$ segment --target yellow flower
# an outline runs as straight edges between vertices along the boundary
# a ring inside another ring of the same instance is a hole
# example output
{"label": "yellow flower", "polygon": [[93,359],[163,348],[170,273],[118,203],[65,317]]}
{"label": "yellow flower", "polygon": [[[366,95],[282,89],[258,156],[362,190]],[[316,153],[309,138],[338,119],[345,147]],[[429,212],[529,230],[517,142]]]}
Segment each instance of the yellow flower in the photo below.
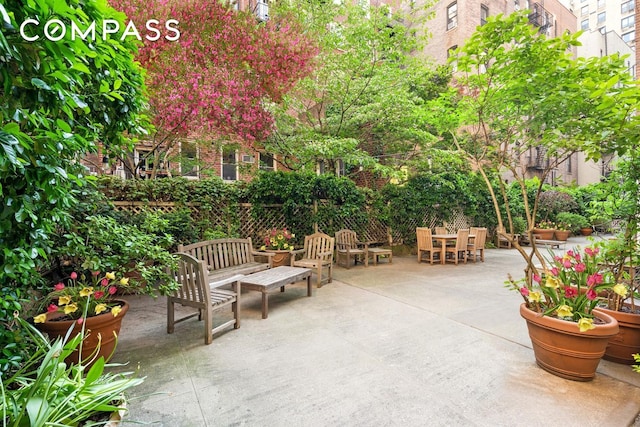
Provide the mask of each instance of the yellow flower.
{"label": "yellow flower", "polygon": [[34,317],[33,319],[35,323],[44,323],[46,320],[46,316],[45,312]]}
{"label": "yellow flower", "polygon": [[535,303],[536,302],[540,302],[541,298],[541,293],[537,291],[530,291],[528,297],[529,302]]}
{"label": "yellow flower", "polygon": [[260,247],[260,250],[264,251],[265,249],[266,251],[266,246],[264,245]]}
{"label": "yellow flower", "polygon": [[105,277],[110,280],[115,280],[115,273],[113,272],[109,272],[107,273],[106,273]]}
{"label": "yellow flower", "polygon": [[80,296],[83,297],[91,296],[93,292],[93,288],[91,287],[84,287],[79,293]]}
{"label": "yellow flower", "polygon": [[65,314],[69,314],[73,313],[78,310],[76,309],[78,308],[76,304],[74,303],[69,303],[71,304],[67,304],[64,308],[64,312]]}
{"label": "yellow flower", "polygon": [[582,318],[578,321],[578,325],[581,332],[585,332],[592,329],[595,329],[595,325],[593,323],[593,319],[589,318]]}
{"label": "yellow flower", "polygon": [[63,305],[69,304],[71,301],[71,297],[69,296],[60,296],[58,300],[58,305],[62,306]]}
{"label": "yellow flower", "polygon": [[99,303],[101,304],[96,305],[95,309],[95,313],[96,315],[101,313],[107,310],[107,306],[103,303]]}
{"label": "yellow flower", "polygon": [[546,283],[545,281],[545,286],[548,287],[555,289],[557,289],[559,286],[559,280],[557,277],[551,276],[547,276]]}
{"label": "yellow flower", "polygon": [[557,315],[560,317],[572,317],[573,313],[572,312],[572,307],[565,305],[560,305],[557,310]]}
{"label": "yellow flower", "polygon": [[129,279],[129,278],[124,277],[120,279],[120,284],[124,286],[128,285]]}
{"label": "yellow flower", "polygon": [[121,306],[115,306],[111,309],[111,313],[112,313],[114,317],[118,316],[118,315],[121,311],[122,310]]}
{"label": "yellow flower", "polygon": [[624,298],[625,297],[626,297],[628,293],[628,289],[627,286],[621,283],[617,283],[613,288],[613,291],[617,294]]}

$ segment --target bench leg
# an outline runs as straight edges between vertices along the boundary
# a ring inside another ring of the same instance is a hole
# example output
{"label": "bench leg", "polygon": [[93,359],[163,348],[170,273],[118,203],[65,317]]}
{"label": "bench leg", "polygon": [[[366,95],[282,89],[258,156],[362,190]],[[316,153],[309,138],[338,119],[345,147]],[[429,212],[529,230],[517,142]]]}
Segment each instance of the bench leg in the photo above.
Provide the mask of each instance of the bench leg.
{"label": "bench leg", "polygon": [[268,315],[268,294],[265,289],[262,293],[262,319],[267,319]]}
{"label": "bench leg", "polygon": [[175,322],[174,317],[175,314],[174,309],[174,305],[173,301],[169,298],[168,297],[167,310],[167,333],[171,335],[174,331]]}
{"label": "bench leg", "polygon": [[307,287],[307,296],[310,297],[312,296],[312,290],[311,275],[310,275],[306,277]]}

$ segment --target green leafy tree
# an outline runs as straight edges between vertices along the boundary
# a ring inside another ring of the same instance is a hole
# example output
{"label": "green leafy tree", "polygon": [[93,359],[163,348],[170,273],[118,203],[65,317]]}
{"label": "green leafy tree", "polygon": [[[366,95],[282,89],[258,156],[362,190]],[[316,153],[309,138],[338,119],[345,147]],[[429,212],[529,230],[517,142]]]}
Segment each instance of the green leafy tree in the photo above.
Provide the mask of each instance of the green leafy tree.
{"label": "green leafy tree", "polygon": [[[455,56],[459,74],[454,90],[430,105],[431,120],[441,132],[448,132],[458,149],[462,151],[483,176],[490,190],[499,226],[513,232],[511,211],[503,179],[497,179],[501,189],[493,191],[491,181],[507,173],[520,187],[529,238],[535,224],[542,183],[549,173],[576,151],[584,151],[590,159],[597,159],[603,152],[625,153],[638,133],[637,117],[633,116],[639,101],[638,90],[627,70],[622,57],[612,56],[573,59],[572,50],[578,43],[578,34],[549,38],[538,33],[538,29],[529,24],[527,15],[525,11],[507,16],[490,17],[486,25],[480,27]],[[531,150],[544,150],[550,164],[542,171],[532,204],[526,179],[526,154]],[[535,270],[534,257],[544,265],[544,259],[533,244],[530,252],[513,242],[528,263],[529,269]]]}
{"label": "green leafy tree", "polygon": [[386,173],[405,165],[411,160],[421,155],[434,139],[429,130],[419,107],[445,89],[450,77],[448,67],[434,68],[411,54],[420,47],[423,40],[416,35],[415,28],[424,23],[427,16],[423,9],[392,11],[387,5],[364,7],[356,2],[316,2],[295,1],[278,3],[277,7],[293,9],[317,40],[322,50],[317,59],[317,72],[301,81],[276,110],[276,131],[265,144],[268,151],[280,154],[285,165],[295,170],[315,170],[317,162],[324,161],[328,170],[335,170],[337,161],[341,160],[356,170],[364,168]]}
{"label": "green leafy tree", "polygon": [[[67,222],[69,207],[79,202],[74,192],[87,184],[86,171],[79,162],[84,153],[96,151],[97,142],[102,141],[108,153],[117,153],[129,145],[124,133],[134,134],[142,131],[146,121],[140,114],[146,104],[143,95],[143,72],[132,58],[136,50],[135,38],[120,40],[119,35],[102,35],[103,19],[115,19],[122,23],[124,16],[100,1],[64,1],[46,0],[31,2],[7,0],[0,7],[2,31],[0,35],[0,115],[2,122],[0,126],[0,191],[2,195],[0,215],[0,282],[28,284],[36,280],[35,270],[45,261],[50,250],[50,236],[56,227]],[[64,37],[54,42],[43,33],[44,24],[55,18],[64,23],[67,33]],[[71,37],[71,21],[83,29],[96,22],[96,37]],[[27,19],[36,19],[40,24],[25,26],[24,31],[30,42],[20,34],[20,26]]]}

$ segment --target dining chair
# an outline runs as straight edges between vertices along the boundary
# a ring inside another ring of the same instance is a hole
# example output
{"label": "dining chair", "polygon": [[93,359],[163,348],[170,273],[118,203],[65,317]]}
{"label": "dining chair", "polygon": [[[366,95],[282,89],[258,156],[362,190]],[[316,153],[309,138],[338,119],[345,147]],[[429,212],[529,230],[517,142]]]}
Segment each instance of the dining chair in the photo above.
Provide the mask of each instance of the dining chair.
{"label": "dining chair", "polygon": [[458,229],[457,235],[456,242],[454,246],[448,246],[445,248],[446,262],[454,262],[457,266],[459,260],[463,260],[466,265],[467,259],[467,249],[468,243],[469,229]]}
{"label": "dining chair", "polygon": [[435,234],[448,234],[446,227],[442,226],[436,226],[435,229]]}
{"label": "dining chair", "polygon": [[423,261],[423,255],[428,255],[430,264],[433,264],[436,255],[440,253],[440,249],[435,250],[432,237],[431,229],[424,227],[416,227],[417,243],[417,254],[419,263]]}
{"label": "dining chair", "polygon": [[348,270],[351,265],[351,257],[354,261],[354,265],[358,263],[359,258],[364,264],[366,268],[368,265],[368,243],[358,241],[356,232],[347,229],[343,229],[335,232],[336,252],[336,264],[345,266]]}
{"label": "dining chair", "polygon": [[472,257],[474,263],[475,263],[479,251],[481,261],[484,262],[484,248],[486,240],[487,229],[483,227],[471,227],[470,230],[470,234],[475,236],[472,240],[470,238],[467,246],[468,250],[468,257]]}

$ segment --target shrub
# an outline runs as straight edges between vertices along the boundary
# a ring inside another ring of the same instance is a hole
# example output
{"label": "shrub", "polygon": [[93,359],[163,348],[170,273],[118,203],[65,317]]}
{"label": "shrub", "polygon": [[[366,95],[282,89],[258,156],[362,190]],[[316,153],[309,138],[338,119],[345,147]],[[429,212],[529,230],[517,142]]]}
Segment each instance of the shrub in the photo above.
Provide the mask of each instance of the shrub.
{"label": "shrub", "polygon": [[568,212],[560,212],[556,217],[558,223],[561,223],[565,225],[570,232],[574,233],[578,233],[581,228],[588,227],[589,225],[587,218],[582,215],[574,213]]}
{"label": "shrub", "polygon": [[552,221],[557,221],[556,215],[561,212],[576,212],[578,209],[578,204],[572,196],[564,192],[553,190],[541,192],[538,203],[538,218],[545,219]]}

